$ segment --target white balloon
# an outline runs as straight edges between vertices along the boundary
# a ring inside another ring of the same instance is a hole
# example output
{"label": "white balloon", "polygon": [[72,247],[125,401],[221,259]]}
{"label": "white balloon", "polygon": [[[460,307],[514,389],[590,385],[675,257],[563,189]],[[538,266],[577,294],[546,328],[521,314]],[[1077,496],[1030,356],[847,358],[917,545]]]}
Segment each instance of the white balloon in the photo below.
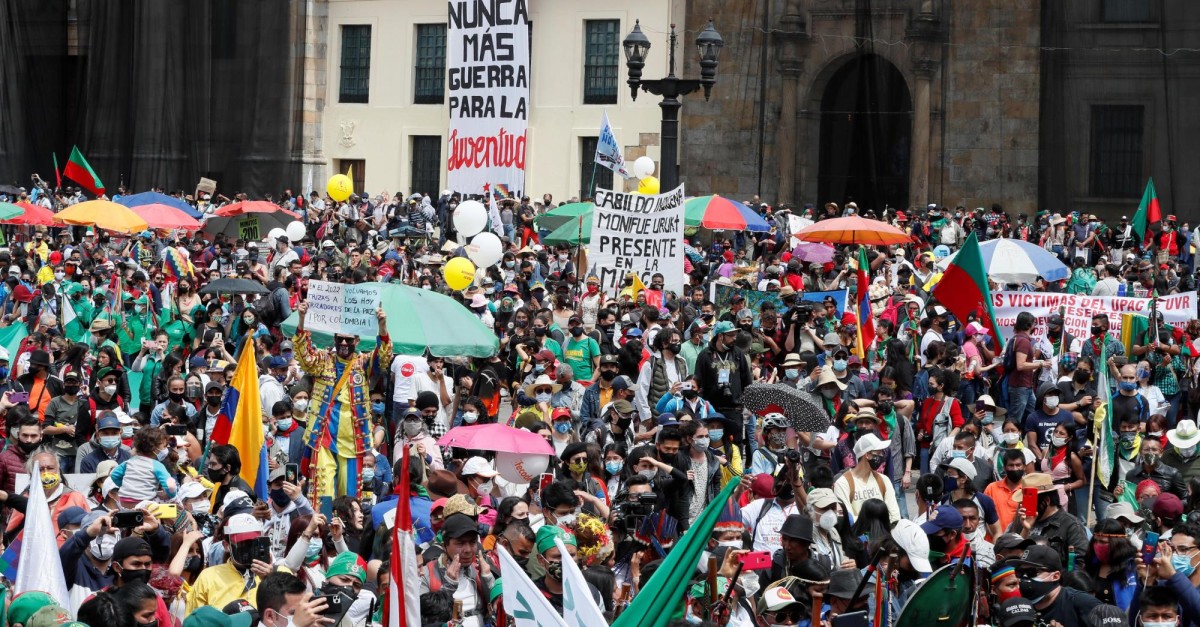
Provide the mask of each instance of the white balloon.
{"label": "white balloon", "polygon": [[503,255],[503,246],[499,237],[494,232],[486,231],[475,236],[467,247],[468,257],[481,269],[487,268],[499,262]]}
{"label": "white balloon", "polygon": [[277,227],[270,230],[267,236],[267,240],[271,241],[273,243],[280,237],[285,237],[288,235],[284,229]]}
{"label": "white balloon", "polygon": [[291,243],[298,242],[304,238],[307,233],[305,226],[301,221],[293,221],[287,225],[285,232]]}
{"label": "white balloon", "polygon": [[523,484],[530,483],[547,469],[549,461],[548,456],[544,454],[522,454],[507,452],[497,452],[495,459],[497,472],[506,480],[512,483]]}
{"label": "white balloon", "polygon": [[641,156],[634,161],[632,168],[632,172],[639,180],[652,175],[655,171],[656,167],[654,162],[649,156]]}
{"label": "white balloon", "polygon": [[471,237],[481,232],[486,226],[488,217],[486,209],[482,203],[474,200],[468,200],[461,203],[454,212],[453,221],[456,231],[465,237]]}

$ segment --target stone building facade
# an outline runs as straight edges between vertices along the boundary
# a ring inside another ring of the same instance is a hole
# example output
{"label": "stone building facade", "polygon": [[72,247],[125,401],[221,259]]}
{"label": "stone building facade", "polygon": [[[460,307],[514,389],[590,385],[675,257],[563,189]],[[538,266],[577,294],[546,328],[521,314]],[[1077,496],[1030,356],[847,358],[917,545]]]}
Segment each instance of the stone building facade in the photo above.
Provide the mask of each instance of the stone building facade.
{"label": "stone building facade", "polygon": [[974,0],[968,4],[928,0],[759,0],[748,4],[698,0],[688,10],[688,30],[697,30],[710,14],[727,40],[712,102],[689,100],[685,105],[680,167],[692,193],[718,192],[741,198],[760,193],[764,200],[797,203],[853,200],[864,206],[902,208],[934,202],[974,205],[995,202],[1026,211],[1037,203],[1040,74],[1039,55],[1040,3],[1035,0]]}

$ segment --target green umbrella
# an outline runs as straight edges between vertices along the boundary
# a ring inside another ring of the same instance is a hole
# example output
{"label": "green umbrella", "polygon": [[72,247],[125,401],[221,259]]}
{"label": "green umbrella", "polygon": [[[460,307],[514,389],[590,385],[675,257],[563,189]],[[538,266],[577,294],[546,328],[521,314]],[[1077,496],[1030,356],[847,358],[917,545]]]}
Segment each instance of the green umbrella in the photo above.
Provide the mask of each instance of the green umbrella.
{"label": "green umbrella", "polygon": [[[499,338],[481,322],[471,311],[448,296],[406,285],[375,283],[381,288],[381,305],[387,315],[387,325],[393,344],[393,349],[397,354],[422,355],[428,350],[433,355],[442,357],[455,356],[486,357],[498,353]],[[325,332],[312,332],[313,343],[318,347],[327,348],[332,346],[332,334]],[[286,336],[294,335],[298,321],[298,312],[294,312],[281,326]],[[375,337],[362,337],[357,348],[361,351],[373,350],[375,346]]]}
{"label": "green umbrella", "polygon": [[536,220],[537,228],[554,231],[567,222],[573,222],[580,216],[584,216],[585,221],[589,221],[595,205],[590,202],[580,202],[578,203],[570,203],[553,209],[540,216]]}
{"label": "green umbrella", "polygon": [[12,203],[4,202],[0,202],[0,220],[7,220],[24,215],[25,209]]}
{"label": "green umbrella", "polygon": [[544,245],[553,246],[564,244],[570,246],[576,246],[580,244],[588,244],[590,240],[593,220],[591,214],[582,216],[582,238],[580,238],[580,229],[579,218],[564,223],[541,240]]}

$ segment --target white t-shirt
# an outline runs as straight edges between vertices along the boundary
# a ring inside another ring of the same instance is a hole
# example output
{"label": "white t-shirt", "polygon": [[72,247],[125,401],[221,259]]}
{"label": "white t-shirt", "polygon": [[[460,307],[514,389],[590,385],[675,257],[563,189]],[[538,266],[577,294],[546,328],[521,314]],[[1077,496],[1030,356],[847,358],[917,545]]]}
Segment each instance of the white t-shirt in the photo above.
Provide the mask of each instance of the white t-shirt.
{"label": "white t-shirt", "polygon": [[[771,499],[758,499],[748,504],[741,509],[741,516],[746,529],[753,537],[753,551],[766,551],[772,554],[782,548],[780,530],[785,520],[789,515],[799,513],[794,501],[782,510],[778,503]],[[772,508],[759,520],[761,509],[770,500]],[[760,527],[755,534],[755,527],[756,521]]]}
{"label": "white t-shirt", "polygon": [[426,358],[418,356],[398,355],[394,357],[390,369],[394,378],[394,386],[393,401],[399,403],[405,403],[416,398],[416,392],[413,388],[413,379],[416,374],[423,373],[428,373],[429,369]]}

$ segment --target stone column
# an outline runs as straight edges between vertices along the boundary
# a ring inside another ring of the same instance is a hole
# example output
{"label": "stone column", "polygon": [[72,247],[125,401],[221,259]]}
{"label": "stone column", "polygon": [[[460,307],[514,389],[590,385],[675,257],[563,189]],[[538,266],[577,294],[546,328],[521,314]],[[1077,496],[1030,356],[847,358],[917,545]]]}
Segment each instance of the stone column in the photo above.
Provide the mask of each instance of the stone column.
{"label": "stone column", "polygon": [[805,25],[799,0],[789,0],[779,21],[779,31],[775,34],[780,50],[778,62],[782,76],[779,125],[776,131],[776,151],[778,167],[778,197],[775,202],[780,203],[795,202],[795,183],[796,165],[798,100],[803,64],[800,54],[800,41],[804,36]]}
{"label": "stone column", "polygon": [[[304,58],[304,81],[302,115],[303,131],[302,149],[303,177],[301,185],[307,188],[308,180],[312,180],[314,190],[323,194],[326,179],[330,174],[326,166],[327,160],[323,152],[323,119],[325,105],[328,59],[328,7],[327,0],[305,0],[305,39],[302,47]],[[305,189],[303,193],[307,194],[309,190]]]}
{"label": "stone column", "polygon": [[923,207],[930,201],[928,196],[930,135],[930,98],[931,80],[937,68],[935,60],[922,58],[915,61],[912,68],[916,83],[914,97],[910,165],[910,207]]}

